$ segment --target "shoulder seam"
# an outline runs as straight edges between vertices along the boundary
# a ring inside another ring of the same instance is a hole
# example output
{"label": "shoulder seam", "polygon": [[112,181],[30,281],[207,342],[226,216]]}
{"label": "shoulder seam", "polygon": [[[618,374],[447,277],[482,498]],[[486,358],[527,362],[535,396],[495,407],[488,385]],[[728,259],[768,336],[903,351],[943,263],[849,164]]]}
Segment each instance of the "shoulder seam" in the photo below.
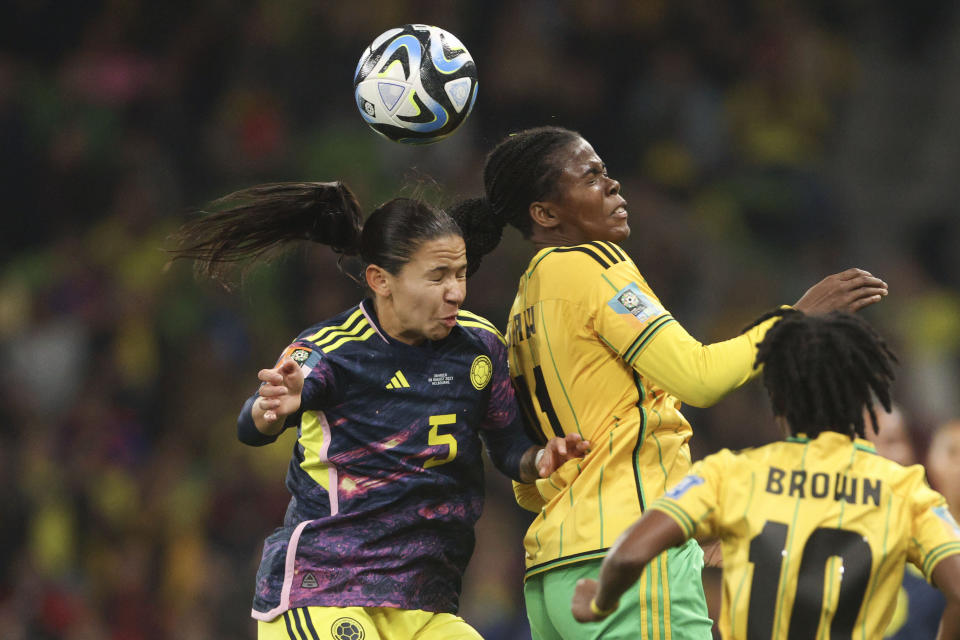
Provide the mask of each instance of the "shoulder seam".
{"label": "shoulder seam", "polygon": [[612,244],[604,241],[594,241],[589,244],[599,249],[610,261],[612,265],[614,265],[624,261],[620,254],[615,251]]}
{"label": "shoulder seam", "polygon": [[[323,353],[329,353],[337,349],[347,342],[356,341],[365,341],[375,334],[374,328],[367,323],[360,325],[357,330],[351,331],[350,333],[342,332],[331,336],[326,345],[320,348]],[[361,332],[365,325],[366,329]]]}
{"label": "shoulder seam", "polygon": [[528,278],[545,258],[554,253],[579,253],[588,256],[605,270],[610,269],[615,265],[629,260],[625,252],[614,244],[606,241],[594,241],[574,246],[557,247],[542,256],[526,274]]}
{"label": "shoulder seam", "polygon": [[359,308],[349,315],[345,321],[339,324],[331,325],[322,328],[312,334],[301,339],[311,342],[321,347],[321,342],[326,342],[328,337],[337,332],[351,331],[359,325],[366,323],[366,319],[363,316],[363,312]]}
{"label": "shoulder seam", "polygon": [[577,245],[579,246],[567,247],[562,247],[555,249],[552,253],[561,253],[576,252],[585,254],[602,266],[604,270],[609,269],[612,265],[596,248],[583,245]]}
{"label": "shoulder seam", "polygon": [[497,328],[491,321],[479,315],[464,309],[458,309],[458,316],[463,316],[476,321],[484,323],[495,329]]}
{"label": "shoulder seam", "polygon": [[483,329],[490,333],[494,334],[503,344],[506,344],[505,338],[499,330],[489,321],[482,317],[467,311],[461,309],[458,313],[458,324],[467,327],[471,327]]}
{"label": "shoulder seam", "polygon": [[623,249],[616,244],[611,242],[601,242],[617,254],[621,259],[621,261],[628,261],[629,257]]}

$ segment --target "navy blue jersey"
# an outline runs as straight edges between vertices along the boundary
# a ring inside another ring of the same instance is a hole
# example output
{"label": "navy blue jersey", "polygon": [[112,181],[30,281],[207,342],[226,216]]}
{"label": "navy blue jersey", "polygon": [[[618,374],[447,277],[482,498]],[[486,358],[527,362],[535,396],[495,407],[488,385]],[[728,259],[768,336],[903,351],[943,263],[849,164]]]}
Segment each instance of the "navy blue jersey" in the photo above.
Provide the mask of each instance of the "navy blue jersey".
{"label": "navy blue jersey", "polygon": [[[516,478],[521,454],[533,445],[523,431],[508,371],[504,340],[489,321],[461,310],[457,324],[446,338],[413,346],[393,340],[379,327],[371,301],[367,301],[302,333],[284,352],[300,364],[306,374],[300,411],[286,421],[299,431],[286,481],[292,496],[283,524],[265,542],[253,606],[253,617],[268,621],[289,608],[305,606],[370,606],[456,612],[461,580],[474,546],[473,526],[481,513],[483,498],[482,434],[496,466]],[[254,396],[241,413],[241,424],[252,421],[248,413]]]}

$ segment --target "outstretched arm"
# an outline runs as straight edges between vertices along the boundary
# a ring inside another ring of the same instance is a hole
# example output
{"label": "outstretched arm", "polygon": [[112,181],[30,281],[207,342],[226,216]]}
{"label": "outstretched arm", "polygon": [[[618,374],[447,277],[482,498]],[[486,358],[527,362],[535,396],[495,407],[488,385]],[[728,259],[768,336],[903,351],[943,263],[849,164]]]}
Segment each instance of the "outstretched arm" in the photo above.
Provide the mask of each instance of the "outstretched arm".
{"label": "outstretched arm", "polygon": [[650,510],[621,535],[610,549],[601,566],[599,580],[585,579],[578,581],[571,605],[574,618],[580,622],[590,622],[604,619],[616,609],[621,595],[637,580],[648,562],[660,553],[685,541],[686,537],[681,529],[672,518],[657,510]]}
{"label": "outstretched arm", "polygon": [[[704,345],[691,336],[678,322],[664,321],[660,329],[652,333],[647,344],[628,354],[631,358],[628,362],[642,375],[651,380],[685,403],[700,407],[710,406],[752,378],[756,371],[753,366],[756,354],[756,346],[763,338],[766,332],[779,319],[771,318],[728,340]],[[879,301],[887,294],[887,287],[883,281],[860,269],[851,269],[827,277],[809,289],[793,308],[805,313],[816,314],[837,310],[854,311]]]}

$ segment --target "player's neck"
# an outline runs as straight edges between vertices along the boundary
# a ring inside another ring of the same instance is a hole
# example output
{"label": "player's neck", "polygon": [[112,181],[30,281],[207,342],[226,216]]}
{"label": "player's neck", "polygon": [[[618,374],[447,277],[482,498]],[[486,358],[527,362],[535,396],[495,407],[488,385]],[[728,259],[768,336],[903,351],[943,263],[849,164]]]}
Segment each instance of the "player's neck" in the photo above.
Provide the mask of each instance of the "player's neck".
{"label": "player's neck", "polygon": [[577,234],[572,234],[559,227],[547,228],[534,224],[530,239],[538,251],[546,248],[572,246],[588,242],[589,240],[581,237]]}
{"label": "player's neck", "polygon": [[373,300],[374,309],[381,328],[386,334],[396,341],[415,346],[421,344],[425,341],[425,337],[421,333],[409,331],[405,328],[396,312],[390,299],[383,298],[376,296]]}

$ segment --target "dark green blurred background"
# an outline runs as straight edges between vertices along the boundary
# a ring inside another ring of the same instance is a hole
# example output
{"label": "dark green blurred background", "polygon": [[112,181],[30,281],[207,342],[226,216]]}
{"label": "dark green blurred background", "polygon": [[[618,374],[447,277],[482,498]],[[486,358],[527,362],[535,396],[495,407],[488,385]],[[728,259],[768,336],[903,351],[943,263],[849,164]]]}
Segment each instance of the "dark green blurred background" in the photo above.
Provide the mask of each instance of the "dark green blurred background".
{"label": "dark green blurred background", "polygon": [[[340,272],[329,249],[307,246],[243,279],[231,294],[193,276],[188,263],[165,268],[166,237],[194,207],[234,189],[272,180],[346,180],[367,210],[397,194],[425,196],[440,205],[480,192],[483,155],[509,131],[549,123],[576,129],[591,141],[628,198],[633,235],[625,246],[659,297],[690,332],[705,342],[727,337],[774,304],[795,302],[817,279],[851,266],[866,268],[890,283],[890,297],[868,313],[902,357],[896,391],[921,449],[935,425],[960,415],[960,82],[960,16],[953,2],[715,0],[473,1],[92,1],[14,0],[5,4],[0,25],[0,199],[3,215],[0,285],[0,484],[0,638],[141,640],[255,637],[249,610],[261,539],[280,521],[288,498],[282,482],[293,439],[260,450],[236,442],[235,415],[256,384],[256,376],[300,330],[357,302],[363,292]],[[458,35],[478,62],[480,89],[473,115],[454,136],[434,146],[403,148],[368,130],[352,102],[352,74],[362,50],[384,29],[408,22],[435,24]],[[465,581],[462,614],[489,639],[529,638],[521,603],[522,535],[528,519],[513,503],[508,481],[491,470],[477,550]],[[690,410],[695,459],[720,448],[757,445],[777,437],[762,390],[755,382],[707,411]],[[504,327],[517,279],[531,252],[512,229],[469,284],[466,307]]]}

